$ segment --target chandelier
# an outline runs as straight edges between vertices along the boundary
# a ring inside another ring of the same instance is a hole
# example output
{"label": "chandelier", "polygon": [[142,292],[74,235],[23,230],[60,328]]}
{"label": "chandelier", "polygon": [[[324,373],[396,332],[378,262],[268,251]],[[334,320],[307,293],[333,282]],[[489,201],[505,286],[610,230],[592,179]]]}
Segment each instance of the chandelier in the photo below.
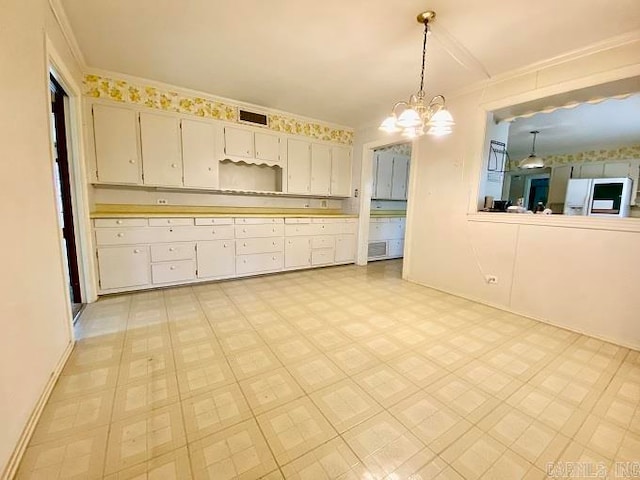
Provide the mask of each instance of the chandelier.
{"label": "chandelier", "polygon": [[535,152],[536,137],[540,132],[536,130],[530,132],[533,136],[532,150],[528,157],[525,158],[519,162],[519,168],[524,169],[529,169],[542,168],[545,166],[544,159],[538,156]]}
{"label": "chandelier", "polygon": [[438,136],[446,135],[452,132],[452,127],[455,123],[452,116],[445,107],[445,97],[441,95],[436,95],[427,102],[426,95],[424,91],[424,80],[427,37],[429,33],[429,22],[435,19],[435,12],[431,11],[421,12],[417,17],[418,22],[424,25],[424,30],[420,87],[418,92],[410,96],[409,100],[396,103],[392,109],[391,113],[378,128],[388,133],[402,132],[403,137],[414,138],[426,134]]}

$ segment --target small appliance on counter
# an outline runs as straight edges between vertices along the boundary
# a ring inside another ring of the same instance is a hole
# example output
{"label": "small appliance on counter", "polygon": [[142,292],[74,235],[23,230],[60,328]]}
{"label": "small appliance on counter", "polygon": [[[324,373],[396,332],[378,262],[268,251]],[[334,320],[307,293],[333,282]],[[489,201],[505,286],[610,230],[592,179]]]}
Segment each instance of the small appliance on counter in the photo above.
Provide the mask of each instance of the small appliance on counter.
{"label": "small appliance on counter", "polygon": [[511,203],[509,200],[494,200],[493,204],[493,208],[490,210],[493,212],[506,212]]}
{"label": "small appliance on counter", "polygon": [[606,217],[627,217],[629,213],[633,179],[627,178],[591,178],[589,179],[572,179],[568,181],[564,210],[564,215],[582,215]]}

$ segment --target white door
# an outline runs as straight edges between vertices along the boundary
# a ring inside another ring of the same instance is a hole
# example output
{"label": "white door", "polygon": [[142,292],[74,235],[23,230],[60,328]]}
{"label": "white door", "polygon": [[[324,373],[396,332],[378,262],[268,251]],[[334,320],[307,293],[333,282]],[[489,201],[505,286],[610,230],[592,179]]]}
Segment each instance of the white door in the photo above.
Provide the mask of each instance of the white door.
{"label": "white door", "polygon": [[356,246],[355,235],[350,235],[340,235],[336,237],[335,256],[335,261],[339,263],[344,262],[351,262],[355,260],[355,248]]}
{"label": "white door", "polygon": [[309,142],[295,139],[289,139],[287,144],[288,152],[288,193],[309,194],[310,192],[311,164],[311,145]]}
{"label": "white door", "polygon": [[305,267],[311,265],[311,241],[310,237],[292,237],[285,240],[285,268]]}
{"label": "white door", "polygon": [[255,142],[255,158],[258,159],[270,162],[279,162],[279,152],[280,140],[278,136],[276,135],[260,132],[255,132],[254,136]]}
{"label": "white door", "polygon": [[331,147],[327,145],[313,143],[311,150],[311,172],[310,193],[318,195],[330,195],[331,179]]}
{"label": "white door", "polygon": [[215,157],[215,126],[209,123],[187,120],[182,120],[182,144],[184,179],[184,186],[190,187],[219,188],[218,175],[218,162]]}
{"label": "white door", "polygon": [[146,285],[150,283],[150,259],[148,246],[124,246],[122,247],[106,247],[98,249],[98,257],[100,288],[104,290],[140,286]]}
{"label": "white door", "polygon": [[144,185],[165,186],[182,186],[182,157],[179,119],[174,117],[141,113],[140,119]]}
{"label": "white door", "polygon": [[198,278],[206,278],[227,277],[235,275],[235,246],[233,240],[217,240],[213,241],[202,241],[197,243],[197,274]]}
{"label": "white door", "polygon": [[407,183],[409,160],[408,156],[396,155],[393,158],[392,177],[391,198],[395,200],[407,200]]}
{"label": "white door", "polygon": [[375,197],[377,199],[390,199],[391,197],[392,182],[393,162],[393,155],[388,153],[380,153],[378,156],[377,177]]}
{"label": "white door", "polygon": [[331,195],[334,196],[348,197],[351,193],[351,151],[349,148],[333,146],[331,150]]}
{"label": "white door", "polygon": [[138,121],[137,112],[123,108],[99,105],[93,105],[93,114],[97,177],[98,181],[129,184],[141,184],[141,166],[138,139]]}
{"label": "white door", "polygon": [[232,157],[254,158],[254,135],[252,131],[234,127],[224,127],[225,153],[226,155]]}

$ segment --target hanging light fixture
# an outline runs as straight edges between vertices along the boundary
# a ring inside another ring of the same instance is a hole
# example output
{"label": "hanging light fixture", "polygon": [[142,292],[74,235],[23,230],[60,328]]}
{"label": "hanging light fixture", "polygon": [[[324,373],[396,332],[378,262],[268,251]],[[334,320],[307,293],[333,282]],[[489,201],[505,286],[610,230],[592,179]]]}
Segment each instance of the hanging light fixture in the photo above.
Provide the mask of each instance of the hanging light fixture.
{"label": "hanging light fixture", "polygon": [[446,135],[452,132],[452,128],[455,123],[452,116],[445,107],[445,97],[441,95],[436,95],[427,102],[424,90],[424,80],[427,37],[429,33],[429,22],[435,19],[435,12],[431,11],[421,12],[417,17],[418,22],[424,25],[424,30],[421,73],[420,87],[418,92],[410,96],[408,102],[402,101],[395,104],[390,115],[380,125],[379,129],[391,133],[402,132],[402,135],[408,138],[414,138],[426,134],[440,136]]}
{"label": "hanging light fixture", "polygon": [[524,158],[519,164],[519,168],[524,169],[544,168],[544,159],[536,155],[535,150],[536,135],[540,133],[538,130],[530,132],[533,136],[532,150],[528,157]]}

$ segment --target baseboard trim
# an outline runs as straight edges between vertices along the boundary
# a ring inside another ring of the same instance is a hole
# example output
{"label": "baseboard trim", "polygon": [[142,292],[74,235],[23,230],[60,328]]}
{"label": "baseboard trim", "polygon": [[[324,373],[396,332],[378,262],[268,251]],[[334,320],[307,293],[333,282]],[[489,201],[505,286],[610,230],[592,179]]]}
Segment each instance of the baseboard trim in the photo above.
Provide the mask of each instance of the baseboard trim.
{"label": "baseboard trim", "polygon": [[463,294],[455,291],[433,286],[410,278],[404,278],[409,282],[429,288],[438,291],[478,303],[509,313],[524,317],[536,321],[575,333],[583,335],[632,350],[636,351],[640,351],[640,343],[630,343],[591,332],[556,323],[547,319],[540,318],[506,307],[506,306],[489,302],[483,299]]}
{"label": "baseboard trim", "polygon": [[16,475],[19,464],[35,429],[37,423],[56,383],[73,349],[75,342],[71,341],[67,346],[50,377],[27,422],[11,457],[0,478],[3,480],[11,480]]}

